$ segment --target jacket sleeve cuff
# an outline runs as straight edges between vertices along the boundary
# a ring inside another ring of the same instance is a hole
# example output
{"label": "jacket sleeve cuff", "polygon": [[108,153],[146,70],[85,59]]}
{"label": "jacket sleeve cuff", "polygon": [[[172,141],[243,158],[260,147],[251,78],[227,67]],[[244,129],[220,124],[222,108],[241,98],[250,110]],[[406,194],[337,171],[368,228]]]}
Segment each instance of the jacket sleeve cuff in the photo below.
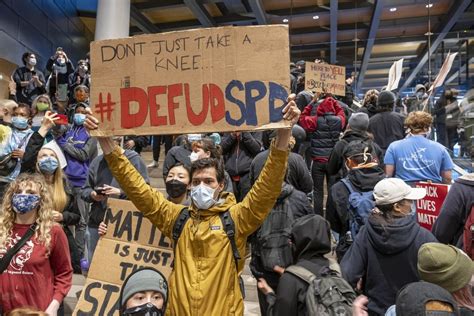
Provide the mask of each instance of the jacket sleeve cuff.
{"label": "jacket sleeve cuff", "polygon": [[55,294],[54,292],[53,299],[53,300],[57,300],[60,304],[63,302],[65,295],[61,294],[63,293],[57,292]]}

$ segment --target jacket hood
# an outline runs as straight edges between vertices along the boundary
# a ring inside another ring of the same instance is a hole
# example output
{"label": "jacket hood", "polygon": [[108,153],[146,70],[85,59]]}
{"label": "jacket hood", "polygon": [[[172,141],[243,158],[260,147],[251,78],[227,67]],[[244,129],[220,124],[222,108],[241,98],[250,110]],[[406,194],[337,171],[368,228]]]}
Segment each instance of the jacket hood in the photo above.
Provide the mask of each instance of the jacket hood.
{"label": "jacket hood", "polygon": [[368,240],[375,249],[382,254],[391,255],[398,253],[408,248],[418,235],[420,229],[418,223],[410,216],[394,219],[388,222],[380,215],[373,214],[369,218],[367,225],[368,235]]}
{"label": "jacket hood", "polygon": [[353,130],[347,129],[342,137],[342,139],[348,142],[349,143],[352,141],[358,140],[367,141],[372,140],[371,136],[366,132],[355,131]]}
{"label": "jacket hood", "polygon": [[474,173],[470,173],[463,176],[462,176],[455,180],[455,182],[461,183],[466,185],[473,186],[474,188]]}
{"label": "jacket hood", "polygon": [[194,204],[195,203],[191,203],[190,207],[189,207],[191,215],[195,216],[199,216],[203,217],[210,216],[227,211],[232,206],[234,206],[237,202],[233,193],[227,192],[220,192],[219,199],[217,203],[213,205],[210,209],[206,210],[197,210]]}
{"label": "jacket hood", "polygon": [[331,97],[327,97],[318,105],[317,110],[317,115],[323,115],[327,113],[331,113],[335,114],[341,107],[335,99]]}
{"label": "jacket hood", "polygon": [[125,149],[124,151],[124,155],[130,160],[138,156],[141,156],[138,153],[133,150]]}
{"label": "jacket hood", "polygon": [[306,215],[297,219],[292,228],[291,233],[294,245],[294,256],[295,262],[301,259],[306,259],[308,260],[316,257],[320,257],[330,252],[331,250],[330,225],[324,218],[318,215],[310,214],[311,215]]}
{"label": "jacket hood", "polygon": [[362,191],[369,191],[373,190],[374,186],[381,180],[385,178],[385,174],[382,168],[377,166],[369,168],[359,168],[350,170],[347,175],[351,183],[358,189]]}

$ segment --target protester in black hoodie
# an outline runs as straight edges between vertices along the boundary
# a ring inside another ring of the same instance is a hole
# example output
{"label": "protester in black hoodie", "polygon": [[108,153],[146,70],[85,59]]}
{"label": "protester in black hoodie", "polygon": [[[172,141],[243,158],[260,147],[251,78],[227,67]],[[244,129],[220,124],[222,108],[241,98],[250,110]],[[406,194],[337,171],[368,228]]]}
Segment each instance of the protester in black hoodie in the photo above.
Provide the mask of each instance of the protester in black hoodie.
{"label": "protester in black hoodie", "polygon": [[[353,190],[359,192],[364,192],[373,191],[376,184],[380,181],[385,178],[384,171],[373,158],[371,154],[372,150],[371,145],[359,140],[351,142],[345,149],[342,160],[344,160],[345,165],[344,169],[350,169],[347,173],[347,178],[352,186]],[[326,213],[326,219],[330,222],[332,230],[342,235],[346,233],[349,229],[348,223],[350,218],[348,211],[350,193],[347,187],[342,181],[339,181],[331,187],[328,199]]]}
{"label": "protester in black hoodie", "polygon": [[[307,215],[298,219],[293,226],[291,234],[291,241],[294,246],[294,258],[295,264],[304,268],[317,275],[324,268],[329,266],[329,260],[324,256],[331,251],[331,236],[329,223],[322,217],[318,215]],[[266,315],[275,316],[300,316],[307,315],[306,304],[305,300],[308,284],[298,277],[290,273],[283,273],[280,279],[276,293],[276,295],[263,278],[259,279],[258,284],[258,289],[265,294],[269,307]]]}
{"label": "protester in black hoodie", "polygon": [[377,100],[377,114],[370,118],[368,131],[374,135],[374,139],[381,149],[385,152],[391,143],[397,140],[403,139],[405,136],[405,131],[404,124],[405,118],[401,113],[392,112],[396,102],[396,97],[391,91],[381,91]]}
{"label": "protester in black hoodie", "polygon": [[[87,179],[81,193],[82,199],[91,204],[87,228],[87,232],[89,237],[87,241],[88,255],[88,261],[90,263],[99,238],[99,231],[98,233],[99,224],[103,221],[107,207],[107,198],[112,197],[122,199],[126,199],[125,193],[120,189],[120,185],[113,176],[103,155],[100,155],[91,162]],[[132,150],[125,149],[124,154],[144,178],[147,183],[149,183],[147,168],[144,162],[138,153]],[[113,138],[118,146],[123,141],[121,137]]]}
{"label": "protester in black hoodie", "polygon": [[[295,220],[309,214],[313,214],[314,212],[310,203],[305,194],[294,187],[289,181],[289,176],[291,172],[290,166],[289,168],[282,186],[281,193],[277,199],[273,208],[280,207],[285,211],[284,203],[287,203],[287,210],[292,213],[288,217],[293,217]],[[279,274],[273,271],[266,270],[262,262],[262,258],[260,252],[262,246],[258,241],[259,228],[249,239],[251,243],[252,257],[250,264],[251,273],[258,279],[263,277],[272,288],[276,289],[280,278]],[[257,179],[264,165],[265,160],[261,159],[260,163],[255,164],[255,161],[260,154],[252,161],[251,170],[251,181],[252,185]],[[261,315],[267,315],[268,304],[263,293],[259,292],[258,297],[261,311]],[[309,173],[306,168],[306,172],[309,177]],[[275,249],[279,247],[279,245],[275,245]],[[268,216],[266,221],[271,219]],[[265,221],[262,225],[266,225]]]}
{"label": "protester in black hoodie", "polygon": [[[302,156],[294,152],[290,152],[288,159],[288,167],[287,176],[285,181],[293,186],[294,188],[307,194],[311,192],[313,188],[313,181],[305,162],[302,157]],[[269,149],[266,149],[255,156],[250,166],[250,176],[251,184],[255,182],[266,161],[269,154]],[[276,135],[272,130],[272,133],[268,133],[269,143]],[[295,130],[293,127],[292,135],[293,135]],[[292,139],[296,139],[292,136]],[[295,142],[290,143],[294,144]]]}
{"label": "protester in black hoodie", "polygon": [[341,139],[336,144],[333,149],[329,158],[327,170],[330,175],[335,175],[339,173],[341,177],[345,177],[347,175],[347,171],[344,165],[345,160],[343,154],[349,144],[354,141],[363,141],[371,146],[371,155],[372,161],[380,164],[380,162],[383,158],[383,153],[379,146],[373,142],[373,136],[367,132],[369,122],[369,118],[367,114],[363,113],[355,113],[349,118],[348,125]]}
{"label": "protester in black hoodie", "polygon": [[426,194],[425,188],[411,188],[400,179],[394,178],[388,178],[379,182],[374,188],[374,195],[376,207],[356,237],[354,242],[345,255],[341,263],[341,268],[344,278],[355,288],[362,279],[362,284],[360,288],[369,300],[368,309],[369,315],[383,315],[388,307],[395,304],[397,291],[409,283],[419,281],[417,266],[418,250],[426,242],[436,242],[436,238],[428,231],[417,224],[411,213],[413,201],[423,198]]}
{"label": "protester in black hoodie", "polygon": [[474,205],[474,173],[470,173],[455,180],[454,184],[451,187],[441,209],[440,214],[433,226],[432,231],[434,235],[440,242],[454,245],[463,250],[463,231],[466,220],[470,214],[472,206]]}
{"label": "protester in black hoodie", "polygon": [[232,179],[234,190],[234,194],[238,203],[241,202],[251,188],[249,175],[251,162],[258,153],[262,151],[262,132],[236,132],[225,134],[221,142],[222,152],[225,158],[225,170],[228,172]]}

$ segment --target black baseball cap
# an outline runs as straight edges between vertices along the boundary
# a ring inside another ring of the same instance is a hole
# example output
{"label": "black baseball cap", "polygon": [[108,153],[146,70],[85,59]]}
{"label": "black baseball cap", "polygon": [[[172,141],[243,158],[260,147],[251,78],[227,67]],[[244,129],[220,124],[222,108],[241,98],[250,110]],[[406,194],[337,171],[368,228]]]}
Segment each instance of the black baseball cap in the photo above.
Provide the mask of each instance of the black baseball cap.
{"label": "black baseball cap", "polygon": [[[396,300],[396,316],[453,316],[460,315],[457,303],[449,292],[441,287],[435,284],[427,282],[414,282],[403,287],[398,293]],[[438,309],[440,308],[427,307],[428,302],[439,302],[449,304],[452,308],[452,312]]]}

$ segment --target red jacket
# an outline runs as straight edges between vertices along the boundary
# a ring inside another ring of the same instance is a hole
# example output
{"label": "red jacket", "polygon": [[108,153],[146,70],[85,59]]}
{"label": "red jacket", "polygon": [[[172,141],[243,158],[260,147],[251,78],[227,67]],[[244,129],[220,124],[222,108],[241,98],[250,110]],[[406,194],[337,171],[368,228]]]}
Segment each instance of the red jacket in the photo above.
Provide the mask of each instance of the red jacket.
{"label": "red jacket", "polygon": [[314,132],[317,128],[317,122],[318,116],[322,116],[326,113],[332,113],[336,116],[340,117],[343,128],[345,125],[345,115],[343,109],[336,100],[331,97],[327,97],[317,106],[316,115],[311,117],[311,113],[313,108],[313,102],[306,106],[301,114],[299,121],[299,125],[301,125],[305,131],[310,132]]}
{"label": "red jacket", "polygon": [[[46,249],[42,244],[38,243],[34,236],[22,247],[12,259],[8,267],[0,277],[0,303],[3,308],[3,312],[6,313],[16,308],[23,307],[33,307],[45,311],[54,298],[61,303],[71,287],[73,274],[67,238],[61,226],[56,224],[52,227],[51,232],[50,255],[46,258]],[[30,225],[14,224],[12,234],[7,243],[7,249],[10,249],[26,232]],[[3,257],[5,251],[0,249],[0,257]]]}

